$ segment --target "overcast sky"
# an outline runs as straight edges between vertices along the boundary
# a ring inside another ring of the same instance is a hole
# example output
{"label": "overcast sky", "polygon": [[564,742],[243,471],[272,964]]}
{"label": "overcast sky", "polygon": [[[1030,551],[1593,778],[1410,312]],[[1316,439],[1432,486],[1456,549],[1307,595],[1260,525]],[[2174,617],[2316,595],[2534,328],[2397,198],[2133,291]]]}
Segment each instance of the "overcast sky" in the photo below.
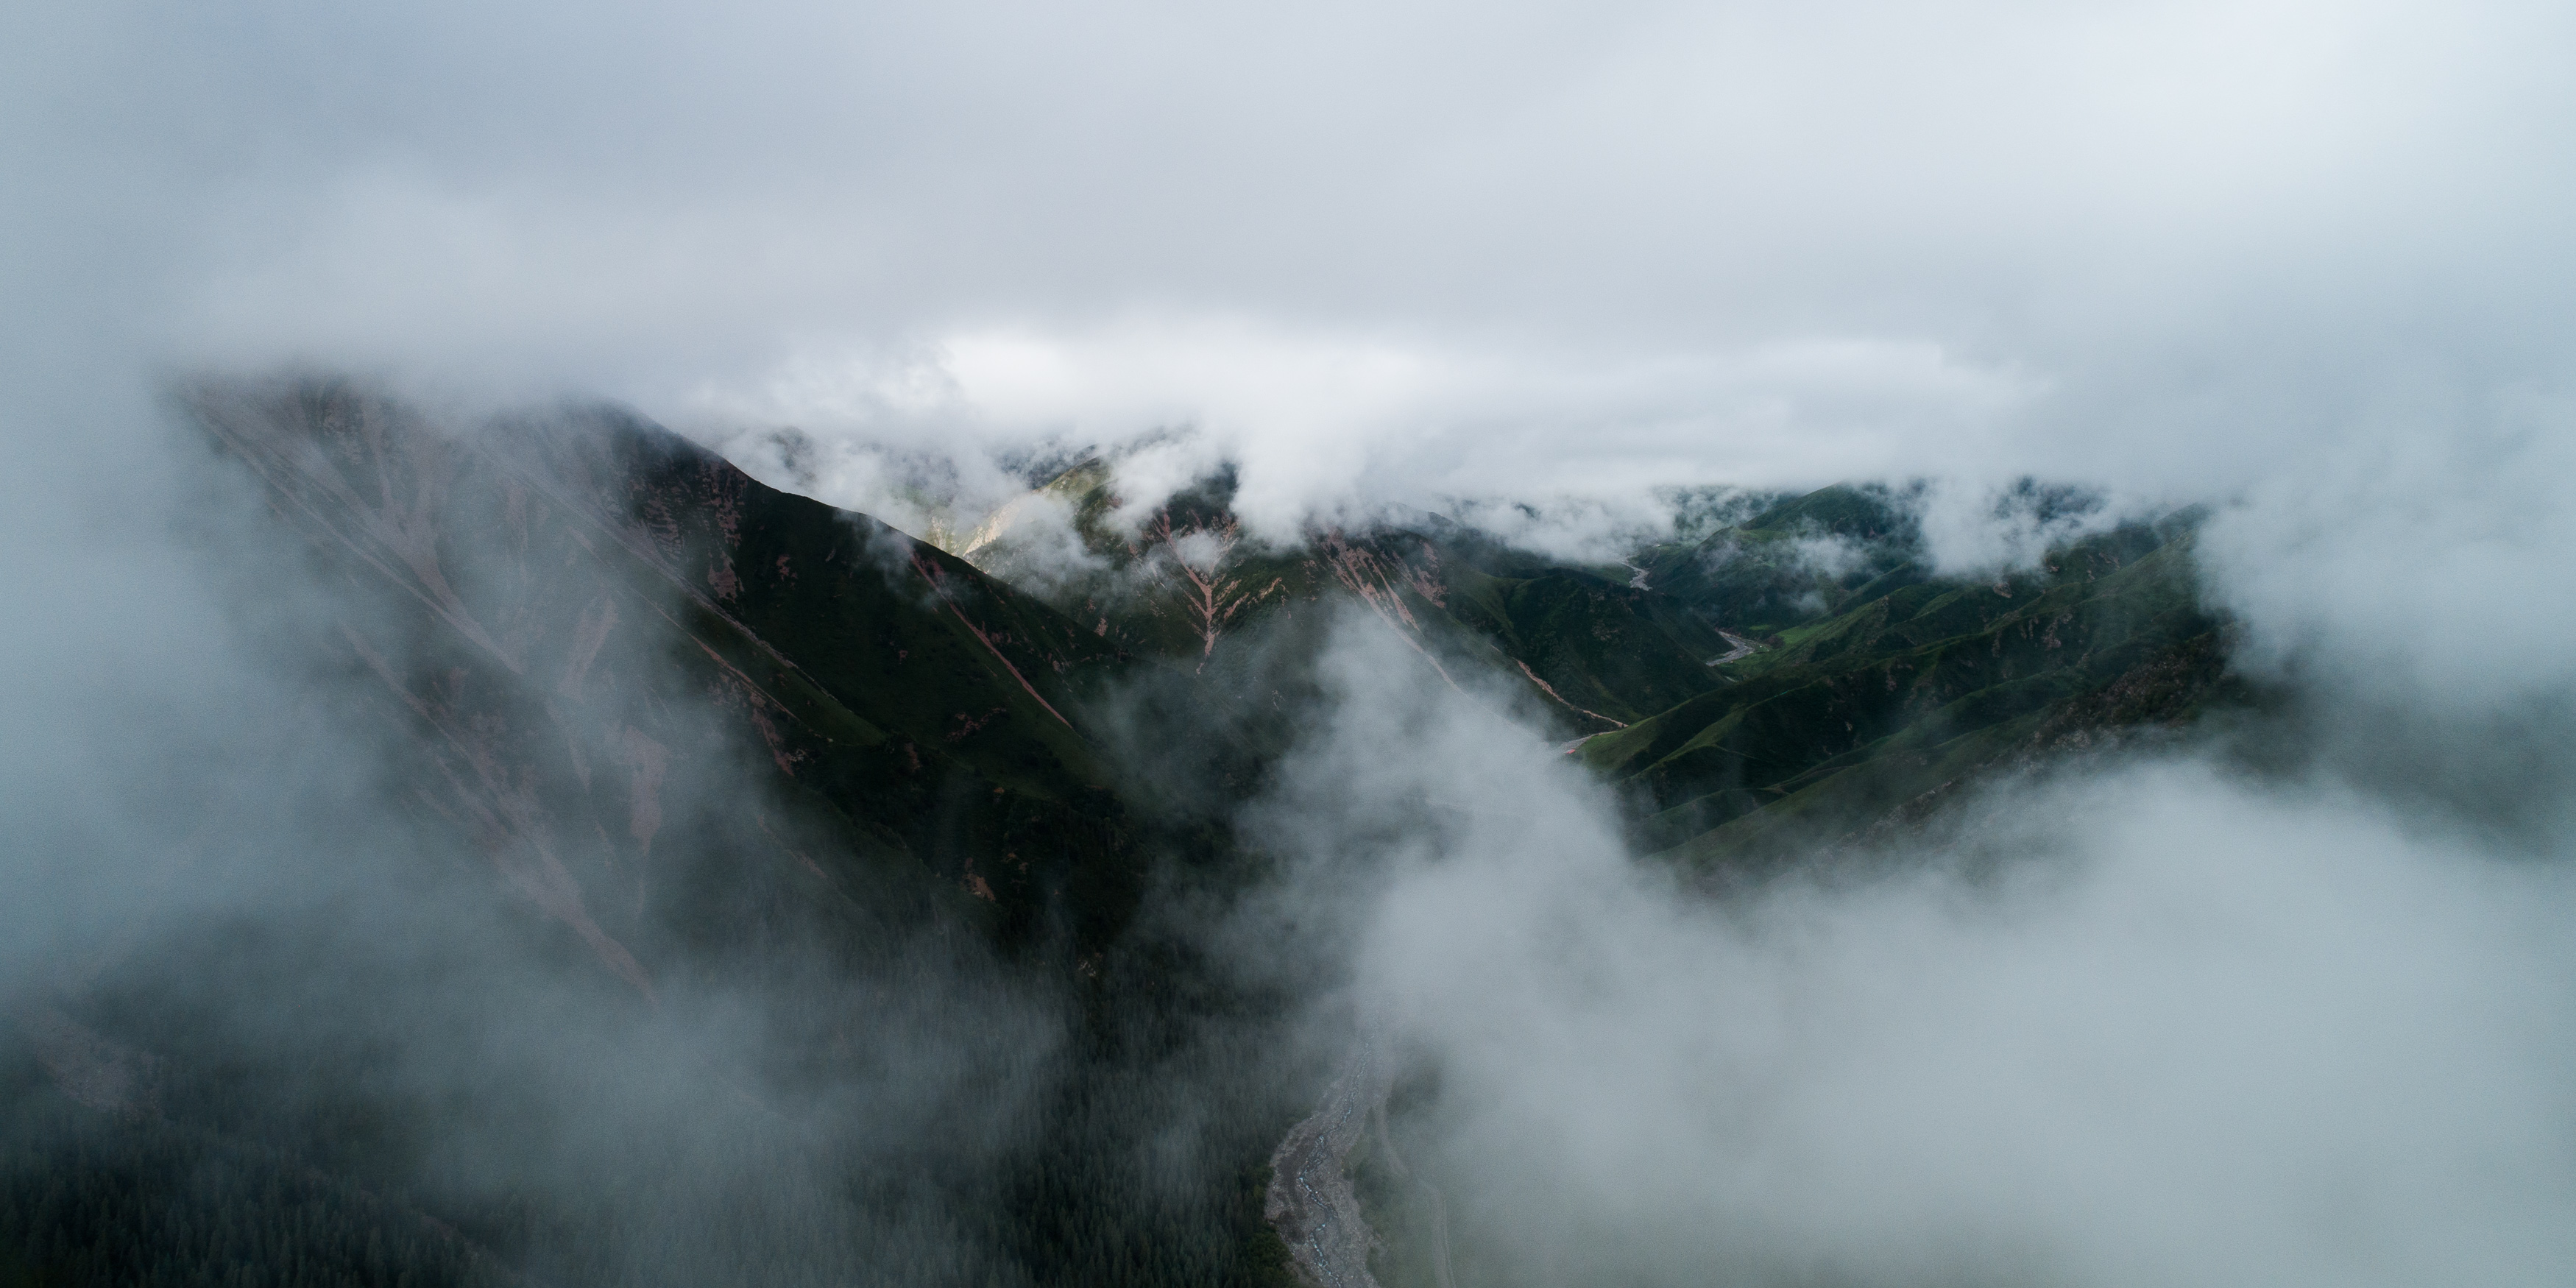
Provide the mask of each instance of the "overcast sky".
{"label": "overcast sky", "polygon": [[[2321,651],[2379,682],[2499,703],[2576,680],[2561,613],[2576,536],[2568,157],[2576,156],[2576,11],[2538,4],[1443,5],[595,4],[583,0],[365,7],[271,2],[22,4],[0,29],[0,496],[20,550],[11,592],[65,622],[24,675],[181,676],[192,655],[150,656],[143,641],[211,631],[191,575],[133,521],[176,476],[151,431],[154,380],[193,369],[345,368],[466,404],[605,395],[737,451],[768,426],[980,457],[1040,440],[1096,444],[1181,428],[1160,478],[1232,458],[1257,531],[1384,500],[1594,497],[1614,519],[1655,485],[1942,476],[1953,499],[2023,473],[2106,487],[2134,506],[2222,502],[2202,551],[2257,658]],[[1934,523],[1946,563],[1972,565],[2005,549],[1975,524]],[[823,499],[860,507],[877,473],[857,469]]]}
{"label": "overcast sky", "polygon": [[[568,395],[620,398],[718,445],[770,426],[976,455],[1037,441],[1114,442],[1163,428],[1189,430],[1163,477],[1228,457],[1242,465],[1241,511],[1274,533],[1349,504],[1477,496],[1635,498],[1655,485],[1943,475],[1959,498],[2021,473],[2104,486],[2138,504],[2236,501],[2203,549],[2259,652],[2324,647],[2370,673],[2502,700],[2576,676],[2554,609],[2576,539],[2568,157],[2576,156],[2576,12],[2542,4],[1602,5],[604,5],[575,0],[374,7],[272,3],[20,5],[0,37],[0,356],[12,526],[83,553],[22,560],[17,595],[90,615],[63,663],[128,674],[167,665],[98,660],[146,633],[186,575],[115,526],[165,462],[146,426],[153,377],[193,369],[345,368],[471,404]],[[1937,524],[1956,563],[1998,548]]]}
{"label": "overcast sky", "polygon": [[390,372],[482,398],[570,392],[618,396],[712,437],[751,423],[939,443],[1115,438],[1180,424],[1246,465],[1247,506],[1281,522],[1342,495],[1615,491],[1700,479],[1788,485],[1862,474],[2043,472],[2159,495],[2226,492],[2346,441],[2456,431],[2559,388],[2570,346],[2555,318],[2572,285],[2564,236],[2576,18],[2542,4],[1306,4],[485,4],[354,6],[279,3],[22,5],[4,49],[13,298],[44,301],[43,337],[163,363],[265,366],[295,358]]}

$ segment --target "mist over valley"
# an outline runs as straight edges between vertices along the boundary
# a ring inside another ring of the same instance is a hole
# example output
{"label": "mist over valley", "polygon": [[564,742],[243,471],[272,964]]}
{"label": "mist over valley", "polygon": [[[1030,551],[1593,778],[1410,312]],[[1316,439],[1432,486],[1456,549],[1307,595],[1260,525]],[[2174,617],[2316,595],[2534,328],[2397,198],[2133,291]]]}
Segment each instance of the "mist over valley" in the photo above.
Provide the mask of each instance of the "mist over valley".
{"label": "mist over valley", "polygon": [[37,7],[0,57],[0,414],[12,622],[0,678],[0,1287],[95,1284],[1776,1285],[2560,1284],[2576,1269],[2576,582],[2576,433],[2570,433],[2564,16],[2538,7],[1745,8],[897,9],[766,3],[733,13],[549,3],[393,14],[302,5]]}

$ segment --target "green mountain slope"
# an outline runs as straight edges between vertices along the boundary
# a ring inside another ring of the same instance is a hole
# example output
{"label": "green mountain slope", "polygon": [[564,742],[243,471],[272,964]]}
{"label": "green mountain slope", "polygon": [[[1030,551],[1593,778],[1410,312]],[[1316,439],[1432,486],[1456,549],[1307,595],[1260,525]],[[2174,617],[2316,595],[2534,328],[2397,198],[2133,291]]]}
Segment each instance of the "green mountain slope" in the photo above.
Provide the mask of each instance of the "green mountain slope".
{"label": "green mountain slope", "polygon": [[1727,686],[1584,744],[1579,754],[1594,770],[1633,789],[1651,812],[1638,827],[1645,844],[1706,865],[1743,855],[1801,823],[1853,827],[2011,756],[2054,747],[2107,728],[2186,720],[2224,687],[2221,623],[2198,606],[2189,559],[2190,524],[2179,519],[2157,527],[2129,526],[2052,553],[2044,570],[1981,584],[1932,579],[1901,565],[1844,592],[1839,613],[1785,627],[1769,647],[1716,667]]}
{"label": "green mountain slope", "polygon": [[1916,526],[1897,495],[1883,488],[1838,485],[1783,499],[1696,542],[1652,544],[1631,557],[1646,583],[1687,607],[1704,623],[1756,638],[1836,612],[1859,591],[1885,592],[1895,585],[1871,586],[1882,577],[1921,579],[1907,567],[1917,551]]}
{"label": "green mountain slope", "polygon": [[1043,545],[1033,550],[1014,541],[1008,514],[999,516],[962,549],[996,576],[1020,581],[1121,647],[1202,669],[1234,640],[1333,603],[1361,606],[1406,639],[1445,676],[1456,666],[1483,667],[1519,685],[1582,731],[1616,728],[1714,687],[1705,663],[1726,650],[1724,641],[1673,598],[1591,569],[1568,567],[1515,550],[1434,514],[1362,529],[1319,529],[1300,545],[1278,550],[1247,538],[1229,507],[1233,483],[1223,476],[1205,480],[1142,516],[1125,514],[1105,465],[1093,460],[1066,472],[1038,491],[1067,511],[1089,562],[1070,570]]}

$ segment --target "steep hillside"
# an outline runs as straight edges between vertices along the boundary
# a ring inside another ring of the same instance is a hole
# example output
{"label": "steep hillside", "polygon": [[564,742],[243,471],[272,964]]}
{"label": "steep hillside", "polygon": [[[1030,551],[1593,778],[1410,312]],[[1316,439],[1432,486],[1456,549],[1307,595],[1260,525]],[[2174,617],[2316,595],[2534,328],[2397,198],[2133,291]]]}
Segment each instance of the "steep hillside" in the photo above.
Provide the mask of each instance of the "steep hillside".
{"label": "steep hillside", "polygon": [[1760,637],[1834,613],[1861,592],[1884,593],[1895,585],[1871,586],[1882,577],[1922,579],[1909,565],[1920,552],[1916,525],[1900,497],[1886,488],[1839,485],[1780,499],[1743,521],[1720,529],[1695,542],[1650,545],[1631,557],[1641,579],[1691,609],[1697,619],[1744,637]]}
{"label": "steep hillside", "polygon": [[[456,958],[410,944],[403,898],[372,908],[396,933],[342,937],[341,914],[247,914],[93,964],[0,1033],[0,1279],[185,1283],[224,1248],[292,1262],[261,1282],[938,1282],[1280,1285],[1291,1262],[1261,1216],[1296,1179],[1262,1171],[1322,1081],[1286,1038],[1317,950],[1289,926],[1232,963],[1202,933],[1264,880],[1263,838],[1233,829],[1311,722],[1311,663],[1340,614],[1366,613],[1411,647],[1425,685],[1520,693],[1630,805],[1637,847],[1719,879],[1926,816],[1983,774],[2232,701],[2221,623],[2197,604],[2190,515],[2104,532],[1995,581],[1935,576],[1901,493],[1843,486],[1732,509],[1726,526],[1594,568],[1541,557],[1434,514],[1266,546],[1244,533],[1223,475],[1134,514],[1098,461],[1075,466],[940,550],[864,517],[761,485],[718,457],[630,414],[594,406],[457,427],[342,382],[289,381],[197,388],[187,407],[275,519],[229,535],[293,552],[235,558],[264,575],[239,596],[298,674],[313,729],[382,779],[331,843],[395,850],[375,879],[398,885],[413,858],[472,868]],[[579,1100],[647,1065],[656,1118],[691,1128],[614,1150],[616,1181],[429,1165],[458,1121],[551,1122],[565,1112],[511,1060],[467,1061],[431,1093],[383,1076],[447,1039],[434,1020],[454,1009],[571,1029]],[[242,1027],[223,1008],[238,998],[303,997],[280,1028]],[[1342,1081],[1334,1149],[1390,1084]],[[712,995],[722,1038],[662,1044]],[[1354,1212],[1413,1190],[1362,1175]],[[256,851],[262,819],[214,820]],[[523,932],[539,949],[474,975]],[[928,1071],[879,1067],[918,1048]],[[1372,1246],[1353,1225],[1343,1262]]]}
{"label": "steep hillside", "polygon": [[[1026,595],[871,520],[760,486],[720,459],[630,415],[589,407],[477,426],[448,425],[344,383],[302,381],[198,388],[188,406],[278,521],[225,530],[229,567],[262,569],[240,603],[303,692],[300,720],[379,780],[381,800],[330,797],[290,830],[243,812],[207,820],[205,847],[350,869],[368,884],[349,906],[253,906],[132,936],[0,1031],[0,1275],[63,1283],[200,1283],[210,1267],[241,1266],[229,1283],[939,1283],[1088,1284],[1272,1283],[1277,1249],[1262,1242],[1255,1169],[1292,1111],[1279,1089],[1297,1065],[1254,1052],[1266,999],[1233,987],[1136,914],[1148,885],[1221,875],[1231,851],[1202,824],[1168,825],[1120,787],[1101,695],[1147,678],[1189,693],[1188,673],[1132,656]],[[1184,1105],[1215,1120],[1152,1152]],[[243,794],[298,803],[291,784]]]}
{"label": "steep hillside", "polygon": [[[1698,540],[1641,547],[1619,568],[1584,568],[1535,555],[1428,513],[1361,531],[1319,530],[1301,547],[1277,551],[1246,540],[1228,508],[1230,480],[1210,478],[1142,518],[1124,513],[1107,466],[1093,460],[1064,473],[1031,498],[1069,514],[1088,560],[1035,557],[1015,546],[1009,513],[980,529],[969,552],[997,576],[1017,577],[1121,646],[1204,669],[1236,636],[1334,597],[1367,606],[1439,667],[1480,667],[1521,685],[1580,734],[1584,763],[1632,790],[1640,843],[1720,864],[1797,820],[1876,819],[1979,768],[2099,729],[2185,720],[2223,685],[2219,622],[2199,609],[2188,561],[2192,515],[2118,529],[2049,554],[2044,570],[1985,583],[1935,576],[1905,492],[1845,484],[1774,499]],[[2034,489],[2040,507],[2081,504]]]}
{"label": "steep hillside", "polygon": [[[457,432],[341,385],[287,385],[202,391],[194,406],[205,427],[266,482],[275,509],[313,543],[346,589],[333,641],[358,663],[437,769],[428,805],[462,824],[514,885],[640,988],[650,977],[614,927],[652,881],[655,855],[690,818],[688,794],[741,769],[767,781],[752,803],[760,829],[741,861],[854,907],[917,872],[985,900],[1025,926],[1058,885],[1132,886],[1136,858],[1121,841],[1122,815],[1082,715],[1085,700],[1131,665],[1098,637],[954,558],[863,517],[764,487],[718,458],[636,418],[596,409]],[[1099,891],[1086,935],[1095,948],[1113,931],[1124,894]]]}
{"label": "steep hillside", "polygon": [[[1975,772],[2009,758],[2081,743],[2107,729],[2185,721],[2226,688],[2222,623],[2198,605],[2190,559],[2190,515],[2155,525],[2131,525],[2051,553],[2042,570],[1979,584],[1929,577],[1907,562],[1842,588],[1832,615],[1814,615],[1766,634],[1766,644],[1714,668],[1724,687],[1581,745],[1584,763],[1634,790],[1648,812],[1638,829],[1643,842],[1705,866],[1752,854],[1767,840],[1817,839],[1798,824],[1841,832],[1882,819],[1901,805],[1924,802]],[[1777,580],[1702,591],[1702,604],[1721,612],[1744,603],[1739,620],[1779,609]]]}
{"label": "steep hillside", "polygon": [[1029,587],[1121,647],[1203,669],[1230,640],[1335,601],[1363,606],[1406,640],[1445,677],[1457,666],[1486,668],[1529,691],[1580,732],[1617,728],[1714,686],[1705,664],[1728,646],[1672,597],[1631,584],[1628,574],[1566,566],[1511,549],[1449,519],[1426,513],[1361,529],[1318,529],[1293,548],[1272,548],[1248,537],[1229,508],[1233,482],[1222,475],[1202,481],[1145,515],[1128,514],[1103,463],[1092,461],[1068,470],[1027,502],[1062,506],[1080,539],[1082,558],[1014,535],[1013,512],[999,514],[960,549],[993,574]]}

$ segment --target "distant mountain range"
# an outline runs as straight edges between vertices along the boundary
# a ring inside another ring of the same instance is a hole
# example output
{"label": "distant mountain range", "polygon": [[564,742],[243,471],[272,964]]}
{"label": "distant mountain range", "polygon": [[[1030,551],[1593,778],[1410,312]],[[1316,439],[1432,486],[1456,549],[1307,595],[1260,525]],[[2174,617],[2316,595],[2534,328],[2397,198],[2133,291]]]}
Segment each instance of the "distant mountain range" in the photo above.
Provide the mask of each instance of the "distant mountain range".
{"label": "distant mountain range", "polygon": [[1002,580],[1019,582],[1125,649],[1201,670],[1227,643],[1328,601],[1365,606],[1452,682],[1479,668],[1483,684],[1523,685],[1579,739],[1570,749],[1604,778],[1632,787],[1643,846],[1706,868],[1752,858],[1770,840],[1816,839],[1792,821],[1848,831],[1914,812],[1981,770],[2139,729],[2186,724],[2209,702],[2245,699],[2226,679],[2223,623],[2198,605],[2190,556],[2197,511],[2122,526],[2048,552],[2039,567],[1973,579],[1936,576],[1902,500],[1883,488],[1842,485],[1783,499],[1695,541],[1642,545],[1617,565],[1575,566],[1527,553],[1438,515],[1358,532],[1325,529],[1285,551],[1248,541],[1229,510],[1226,479],[1208,480],[1143,516],[1123,514],[1107,467],[1092,460],[1039,488],[1069,512],[1091,564],[1073,576],[1014,547],[1009,507],[959,542],[959,553]]}

